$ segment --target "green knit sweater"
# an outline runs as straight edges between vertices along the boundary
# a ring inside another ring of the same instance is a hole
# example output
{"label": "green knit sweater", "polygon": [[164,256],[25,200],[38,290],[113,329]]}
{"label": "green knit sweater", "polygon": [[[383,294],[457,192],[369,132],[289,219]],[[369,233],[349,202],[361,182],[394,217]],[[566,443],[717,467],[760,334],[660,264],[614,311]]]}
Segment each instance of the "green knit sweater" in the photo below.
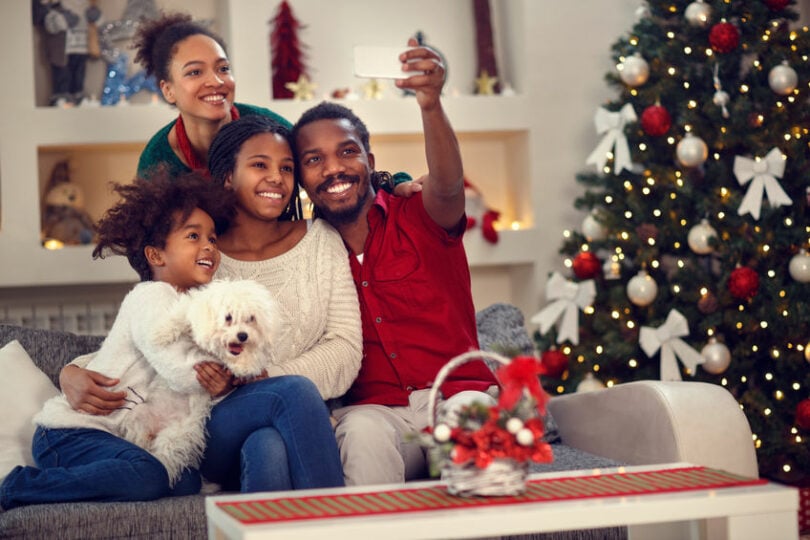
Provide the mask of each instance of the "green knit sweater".
{"label": "green knit sweater", "polygon": [[[180,174],[192,170],[178,158],[169,144],[168,135],[175,122],[174,119],[158,131],[149,141],[140,155],[137,172],[139,178],[148,178],[150,169],[159,164],[166,164],[171,174]],[[246,104],[234,103],[240,116],[257,115],[266,116],[291,129],[291,123],[281,116],[265,108]]]}

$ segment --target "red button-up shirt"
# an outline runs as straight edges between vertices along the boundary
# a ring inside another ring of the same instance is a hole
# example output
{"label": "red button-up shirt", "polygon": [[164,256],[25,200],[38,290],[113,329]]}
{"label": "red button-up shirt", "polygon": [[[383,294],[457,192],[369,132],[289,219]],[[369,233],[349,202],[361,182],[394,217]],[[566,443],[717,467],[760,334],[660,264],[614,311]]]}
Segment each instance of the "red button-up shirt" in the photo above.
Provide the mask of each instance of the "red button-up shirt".
{"label": "red button-up shirt", "polygon": [[[370,232],[365,244],[362,265],[350,250],[350,263],[360,302],[364,343],[364,355],[359,375],[346,396],[347,404],[373,403],[392,406],[407,405],[410,392],[430,387],[441,367],[456,355],[478,348],[476,320],[471,291],[469,268],[462,241],[466,220],[462,219],[455,237],[449,234],[432,220],[424,208],[421,192],[409,198],[393,197],[381,190],[368,214]],[[441,387],[442,396],[447,397],[463,390],[485,390],[496,382],[493,375],[483,362],[473,361],[454,369]]]}

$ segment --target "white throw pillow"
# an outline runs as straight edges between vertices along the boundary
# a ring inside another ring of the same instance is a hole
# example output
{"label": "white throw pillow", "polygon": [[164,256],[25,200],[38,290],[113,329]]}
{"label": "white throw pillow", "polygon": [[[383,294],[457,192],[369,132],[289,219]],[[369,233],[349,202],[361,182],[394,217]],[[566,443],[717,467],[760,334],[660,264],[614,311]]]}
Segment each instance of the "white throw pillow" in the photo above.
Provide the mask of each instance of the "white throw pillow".
{"label": "white throw pillow", "polygon": [[33,362],[19,342],[14,339],[0,349],[0,429],[0,479],[4,478],[16,465],[34,465],[31,449],[32,438],[35,428],[31,421],[33,416],[40,410],[46,400],[60,393],[49,379]]}

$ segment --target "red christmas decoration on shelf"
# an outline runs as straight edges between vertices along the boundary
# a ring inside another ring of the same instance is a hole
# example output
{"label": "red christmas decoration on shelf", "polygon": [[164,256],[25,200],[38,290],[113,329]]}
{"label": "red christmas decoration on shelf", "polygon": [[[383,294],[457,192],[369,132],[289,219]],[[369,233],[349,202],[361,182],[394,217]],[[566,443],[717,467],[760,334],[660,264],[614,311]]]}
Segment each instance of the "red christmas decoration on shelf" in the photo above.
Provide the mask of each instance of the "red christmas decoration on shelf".
{"label": "red christmas decoration on shelf", "polygon": [[789,0],[765,0],[765,4],[773,11],[780,11],[786,7],[789,3]]}
{"label": "red christmas decoration on shelf", "polygon": [[541,358],[541,364],[549,377],[560,378],[567,368],[569,360],[568,356],[560,350],[554,349],[550,349],[542,353]]}
{"label": "red christmas decoration on shelf", "polygon": [[709,43],[714,51],[720,53],[728,53],[736,49],[739,44],[740,34],[736,26],[731,23],[723,21],[716,24],[711,28],[709,35]]}
{"label": "red christmas decoration on shelf", "polygon": [[759,287],[759,276],[754,270],[748,267],[740,267],[733,270],[729,278],[728,287],[729,292],[735,297],[739,299],[747,299],[756,295]]}
{"label": "red christmas decoration on shelf", "polygon": [[650,136],[660,136],[666,134],[670,129],[672,120],[670,115],[665,107],[658,105],[653,105],[646,108],[642,113],[640,121],[643,130]]}
{"label": "red christmas decoration on shelf", "polygon": [[270,36],[272,83],[272,99],[289,99],[293,97],[293,92],[284,85],[288,83],[298,81],[301,75],[307,75],[303,60],[302,48],[298,38],[298,29],[302,27],[299,22],[294,16],[287,1],[283,0],[279,5],[277,15],[269,22],[274,26]]}
{"label": "red christmas decoration on shelf", "polygon": [[796,410],[795,419],[796,425],[805,430],[810,430],[810,399],[803,399],[797,406]]}
{"label": "red christmas decoration on shelf", "polygon": [[601,266],[602,264],[599,258],[590,251],[583,251],[576,255],[573,261],[573,271],[576,277],[583,280],[594,278],[601,272]]}

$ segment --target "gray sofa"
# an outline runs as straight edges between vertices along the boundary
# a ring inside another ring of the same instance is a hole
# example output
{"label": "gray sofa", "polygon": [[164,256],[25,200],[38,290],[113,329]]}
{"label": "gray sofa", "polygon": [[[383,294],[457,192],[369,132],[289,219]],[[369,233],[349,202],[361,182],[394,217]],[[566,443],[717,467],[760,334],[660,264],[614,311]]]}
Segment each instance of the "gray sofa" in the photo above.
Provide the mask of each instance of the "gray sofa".
{"label": "gray sofa", "polygon": [[[536,471],[583,469],[613,466],[620,463],[638,464],[686,461],[756,476],[756,461],[740,449],[739,441],[746,438],[749,447],[752,433],[732,397],[714,393],[719,387],[688,382],[692,393],[679,400],[684,388],[650,381],[646,386],[633,383],[593,393],[554,397],[549,408],[558,425],[554,445],[555,462],[536,467]],[[49,538],[72,539],[111,538],[180,539],[205,538],[207,534],[203,495],[162,499],[149,502],[112,503],[81,503],[34,505],[0,513],[0,538]],[[17,339],[41,370],[56,384],[61,367],[76,356],[96,350],[102,338],[49,330],[37,330],[0,324],[0,346]],[[519,311],[512,306],[497,304],[478,313],[479,334],[482,348],[507,348],[528,351],[532,345]],[[623,528],[558,534],[553,538],[624,538],[627,532]],[[694,409],[705,403],[707,390],[716,399],[721,398],[720,406],[713,402],[712,411],[721,417],[724,429],[705,419],[705,413],[695,418]],[[705,433],[715,431],[704,445]],[[696,421],[700,426],[686,425]]]}

